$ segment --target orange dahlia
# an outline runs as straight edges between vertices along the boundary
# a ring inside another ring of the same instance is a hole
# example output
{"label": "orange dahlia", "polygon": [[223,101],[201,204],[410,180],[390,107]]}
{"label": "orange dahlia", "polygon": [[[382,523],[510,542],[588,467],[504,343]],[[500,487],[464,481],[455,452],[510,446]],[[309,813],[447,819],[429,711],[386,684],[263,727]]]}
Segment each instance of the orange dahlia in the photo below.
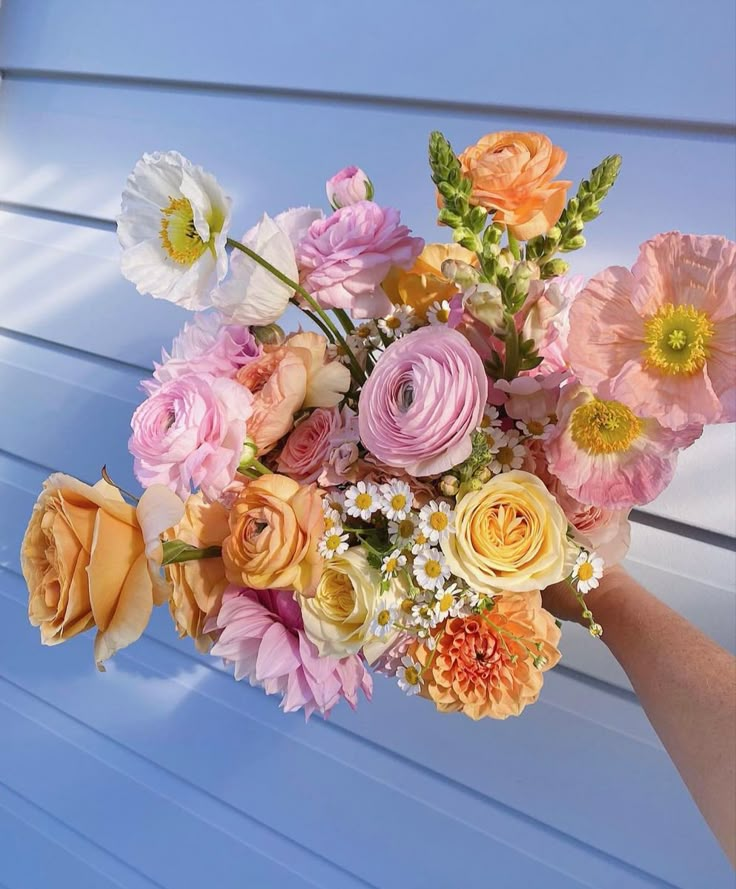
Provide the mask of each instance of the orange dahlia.
{"label": "orange dahlia", "polygon": [[415,643],[409,649],[409,656],[421,666],[421,695],[432,700],[440,712],[461,712],[473,719],[488,717],[499,719],[520,715],[525,706],[537,701],[543,682],[543,672],[555,666],[561,657],[557,647],[560,631],[551,615],[543,609],[540,593],[534,592],[497,598],[492,608],[481,613],[449,619],[435,630],[436,649],[432,652],[422,640]]}

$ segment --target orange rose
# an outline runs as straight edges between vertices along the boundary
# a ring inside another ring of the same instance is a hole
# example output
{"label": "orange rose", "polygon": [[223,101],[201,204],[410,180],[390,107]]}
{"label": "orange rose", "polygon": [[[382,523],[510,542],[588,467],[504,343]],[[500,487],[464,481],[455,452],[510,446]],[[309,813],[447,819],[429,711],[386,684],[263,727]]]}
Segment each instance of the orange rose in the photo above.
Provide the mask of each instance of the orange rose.
{"label": "orange rose", "polygon": [[559,219],[566,202],[566,192],[572,183],[565,180],[552,181],[565,165],[567,152],[552,144],[547,137],[538,133],[500,132],[486,135],[459,156],[463,172],[472,182],[471,203],[496,211],[495,220],[506,225],[511,233],[518,239],[527,240],[548,231]]}
{"label": "orange rose", "polygon": [[477,265],[478,260],[475,254],[458,244],[427,244],[409,270],[393,267],[382,284],[383,289],[394,304],[403,304],[411,306],[419,318],[425,319],[427,310],[436,301],[451,300],[459,291],[457,285],[442,274],[441,267],[445,260],[450,259]]}
{"label": "orange rose", "polygon": [[21,556],[23,573],[29,589],[29,621],[40,628],[43,645],[56,645],[93,627],[98,628],[93,651],[98,667],[118,650],[137,640],[147,625],[154,605],[167,601],[170,590],[160,574],[162,554],[160,534],[180,520],[185,506],[173,492],[159,485],[148,488],[135,508],[124,501],[119,491],[102,479],[93,488],[72,477],[58,473],[48,478],[36,503],[22,545]]}
{"label": "orange rose", "polygon": [[322,571],[322,559],[317,550],[318,542],[324,531],[324,522],[320,490],[313,484],[302,486],[288,477],[276,474],[268,474],[246,484],[232,506],[229,519],[230,534],[223,543],[223,556],[228,580],[236,585],[258,589],[292,589],[306,596],[313,596]]}
{"label": "orange rose", "polygon": [[[214,640],[214,636],[204,632],[205,623],[219,608],[223,592],[228,583],[222,559],[214,557],[171,564],[166,567],[166,576],[172,587],[169,603],[170,610],[181,638],[188,636],[193,639],[198,650],[206,654]],[[201,492],[187,498],[183,519],[166,535],[170,539],[178,539],[190,545],[202,548],[221,545],[229,532],[227,509],[218,502],[206,502]]]}
{"label": "orange rose", "polygon": [[435,631],[436,651],[430,651],[421,640],[411,644],[408,655],[421,666],[421,695],[434,701],[440,712],[461,712],[473,719],[488,717],[499,719],[520,715],[525,706],[536,701],[543,685],[543,672],[555,666],[561,657],[557,647],[561,634],[552,616],[542,608],[541,597],[538,592],[497,598],[492,609],[479,614],[449,619]]}

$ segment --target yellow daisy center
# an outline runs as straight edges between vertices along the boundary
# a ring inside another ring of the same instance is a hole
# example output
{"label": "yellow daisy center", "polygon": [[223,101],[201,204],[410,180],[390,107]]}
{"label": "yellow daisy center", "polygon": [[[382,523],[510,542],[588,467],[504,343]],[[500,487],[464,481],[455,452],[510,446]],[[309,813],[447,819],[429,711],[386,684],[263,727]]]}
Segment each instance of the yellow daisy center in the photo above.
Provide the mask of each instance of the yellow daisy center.
{"label": "yellow daisy center", "polygon": [[325,545],[328,550],[334,551],[338,549],[341,543],[340,536],[336,534],[332,534],[327,537],[325,541]]}
{"label": "yellow daisy center", "polygon": [[530,434],[536,436],[541,435],[544,431],[544,427],[543,423],[537,420],[532,420],[527,423],[527,428]]}
{"label": "yellow daisy center", "polygon": [[619,402],[594,399],[589,402],[576,408],[571,417],[571,435],[574,441],[581,449],[595,455],[615,453],[627,450],[641,432],[642,422],[628,407]]}
{"label": "yellow daisy center", "polygon": [[397,568],[398,562],[397,558],[389,558],[385,564],[385,569],[384,569],[386,573],[393,573]]}
{"label": "yellow daisy center", "polygon": [[444,593],[439,601],[439,607],[441,611],[447,611],[452,605],[454,600],[452,593]]}
{"label": "yellow daisy center", "polygon": [[385,320],[385,325],[391,330],[395,330],[401,327],[401,321],[399,317],[395,316],[388,316]]}
{"label": "yellow daisy center", "polygon": [[448,323],[450,313],[449,309],[445,308],[440,308],[435,312],[435,316],[436,320],[442,323]]}
{"label": "yellow daisy center", "polygon": [[647,345],[644,354],[647,367],[654,368],[668,375],[690,375],[702,369],[708,356],[708,344],[714,333],[714,325],[705,313],[691,305],[676,306],[670,303],[663,306],[645,322],[645,338]]}
{"label": "yellow daisy center", "polygon": [[445,530],[448,525],[448,519],[447,514],[440,511],[438,511],[431,514],[429,523],[433,530],[440,532]]}
{"label": "yellow daisy center", "polygon": [[169,205],[163,209],[160,230],[160,239],[169,257],[175,262],[182,265],[191,265],[204,253],[208,246],[201,238],[195,227],[193,210],[190,200],[183,198],[171,198]]}
{"label": "yellow daisy center", "polygon": [[355,330],[355,334],[362,339],[369,338],[373,330],[369,324],[360,324]]}
{"label": "yellow daisy center", "polygon": [[391,615],[388,610],[384,609],[379,612],[376,619],[378,625],[383,627],[388,625],[391,620]]}
{"label": "yellow daisy center", "polygon": [[418,684],[420,676],[419,677],[419,672],[414,666],[410,666],[405,668],[404,675],[405,680],[408,684],[413,685]]}
{"label": "yellow daisy center", "polygon": [[407,500],[405,495],[401,494],[394,494],[391,499],[390,503],[392,510],[398,511],[404,509],[406,505]]}
{"label": "yellow daisy center", "polygon": [[405,539],[410,539],[413,533],[414,529],[414,525],[411,519],[406,519],[399,522],[398,527],[398,532],[401,537]]}
{"label": "yellow daisy center", "polygon": [[512,448],[508,446],[504,446],[499,449],[497,456],[498,461],[502,465],[511,465],[515,456]]}
{"label": "yellow daisy center", "polygon": [[363,510],[368,509],[371,507],[373,500],[372,496],[368,493],[359,493],[355,499],[355,504],[359,510]]}
{"label": "yellow daisy center", "polygon": [[581,564],[578,569],[578,578],[582,581],[586,581],[590,580],[593,576],[594,572],[591,563],[586,561]]}
{"label": "yellow daisy center", "polygon": [[411,614],[414,604],[413,599],[407,598],[402,600],[400,607],[402,612],[407,615]]}
{"label": "yellow daisy center", "polygon": [[440,563],[436,560],[431,559],[426,562],[424,567],[424,571],[428,577],[433,579],[438,577],[441,573],[441,567]]}
{"label": "yellow daisy center", "polygon": [[415,543],[421,546],[428,542],[428,539],[423,533],[419,532],[415,539]]}
{"label": "yellow daisy center", "polygon": [[324,526],[326,531],[331,530],[335,525],[334,519],[330,516],[325,516],[324,521]]}

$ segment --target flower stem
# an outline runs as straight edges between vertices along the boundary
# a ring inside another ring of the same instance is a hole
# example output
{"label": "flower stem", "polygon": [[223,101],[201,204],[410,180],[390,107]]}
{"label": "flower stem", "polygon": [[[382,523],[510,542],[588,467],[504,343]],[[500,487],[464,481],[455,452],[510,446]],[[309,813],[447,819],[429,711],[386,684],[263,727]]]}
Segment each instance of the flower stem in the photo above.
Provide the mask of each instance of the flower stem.
{"label": "flower stem", "polygon": [[515,378],[519,370],[519,339],[513,315],[506,313],[506,325],[507,333],[505,339],[504,379],[510,381]]}
{"label": "flower stem", "polygon": [[335,316],[337,317],[346,333],[349,335],[354,334],[355,328],[350,318],[347,314],[344,309],[334,309]]}
{"label": "flower stem", "polygon": [[513,236],[511,232],[507,228],[508,244],[509,248],[515,260],[520,261],[520,248],[518,240]]}
{"label": "flower stem", "polygon": [[220,557],[222,550],[220,546],[198,547],[187,544],[182,541],[178,540],[163,541],[163,554],[162,565],[167,565],[189,561]]}

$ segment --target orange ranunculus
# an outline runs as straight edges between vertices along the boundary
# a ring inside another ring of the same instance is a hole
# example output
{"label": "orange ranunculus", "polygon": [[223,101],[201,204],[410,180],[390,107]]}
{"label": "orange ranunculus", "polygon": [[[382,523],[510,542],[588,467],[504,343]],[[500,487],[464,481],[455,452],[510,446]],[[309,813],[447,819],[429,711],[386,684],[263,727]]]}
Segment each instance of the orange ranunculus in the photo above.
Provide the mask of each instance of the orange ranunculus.
{"label": "orange ranunculus", "polygon": [[233,584],[256,589],[292,589],[306,596],[313,596],[321,574],[323,561],[317,549],[319,539],[325,530],[320,491],[314,484],[302,486],[288,477],[276,474],[268,474],[246,484],[232,505],[229,520],[230,534],[223,543],[223,556],[228,580]]}
{"label": "orange ranunculus", "polygon": [[307,332],[293,335],[282,345],[264,346],[264,355],[241,368],[236,379],[254,394],[253,412],[247,423],[247,435],[258,445],[259,455],[267,452],[292,428],[294,415],[303,408],[336,406],[350,386],[350,371],[338,361],[327,360],[327,340],[319,334]]}
{"label": "orange ranunculus", "polygon": [[42,642],[47,645],[58,644],[93,627],[98,628],[93,653],[99,667],[118,650],[137,640],[147,625],[154,604],[161,604],[168,599],[170,588],[160,574],[162,551],[160,535],[181,518],[185,506],[170,489],[157,485],[148,488],[135,508],[124,501],[117,489],[102,479],[92,487],[72,477],[58,473],[48,478],[34,508],[22,545],[21,556],[23,573],[29,589],[29,618],[32,625],[40,627]]}
{"label": "orange ranunculus", "polygon": [[506,225],[511,233],[518,239],[527,240],[548,231],[559,219],[565,205],[567,189],[573,184],[565,180],[552,181],[565,165],[567,155],[564,150],[552,144],[548,137],[538,133],[510,132],[499,132],[486,135],[459,156],[463,172],[472,182],[471,203],[496,211],[495,220]]}
{"label": "orange ranunculus", "polygon": [[[198,650],[205,653],[209,650],[215,638],[204,630],[205,622],[219,610],[223,592],[228,583],[225,574],[225,567],[222,558],[213,557],[170,564],[166,568],[166,576],[171,585],[169,607],[180,637],[188,636],[192,638]],[[195,493],[186,500],[183,519],[166,535],[171,539],[178,539],[190,545],[202,548],[221,545],[229,533],[228,510],[219,502],[207,502],[201,493]]]}
{"label": "orange ranunculus", "polygon": [[445,260],[450,259],[476,265],[478,261],[475,254],[458,244],[430,244],[425,246],[412,267],[408,270],[397,267],[393,267],[382,284],[383,289],[394,304],[404,304],[412,307],[419,318],[424,319],[427,311],[435,301],[451,300],[459,291],[458,286],[443,275],[441,269],[442,264]]}
{"label": "orange ranunculus", "polygon": [[422,666],[421,695],[433,701],[440,712],[461,712],[473,719],[488,717],[499,719],[520,715],[525,706],[536,702],[543,684],[543,672],[555,666],[561,657],[557,645],[561,635],[552,615],[543,609],[539,592],[530,592],[519,595],[497,598],[492,609],[470,616],[451,618],[435,630],[436,651],[431,651],[421,639],[410,646],[408,655]]}

